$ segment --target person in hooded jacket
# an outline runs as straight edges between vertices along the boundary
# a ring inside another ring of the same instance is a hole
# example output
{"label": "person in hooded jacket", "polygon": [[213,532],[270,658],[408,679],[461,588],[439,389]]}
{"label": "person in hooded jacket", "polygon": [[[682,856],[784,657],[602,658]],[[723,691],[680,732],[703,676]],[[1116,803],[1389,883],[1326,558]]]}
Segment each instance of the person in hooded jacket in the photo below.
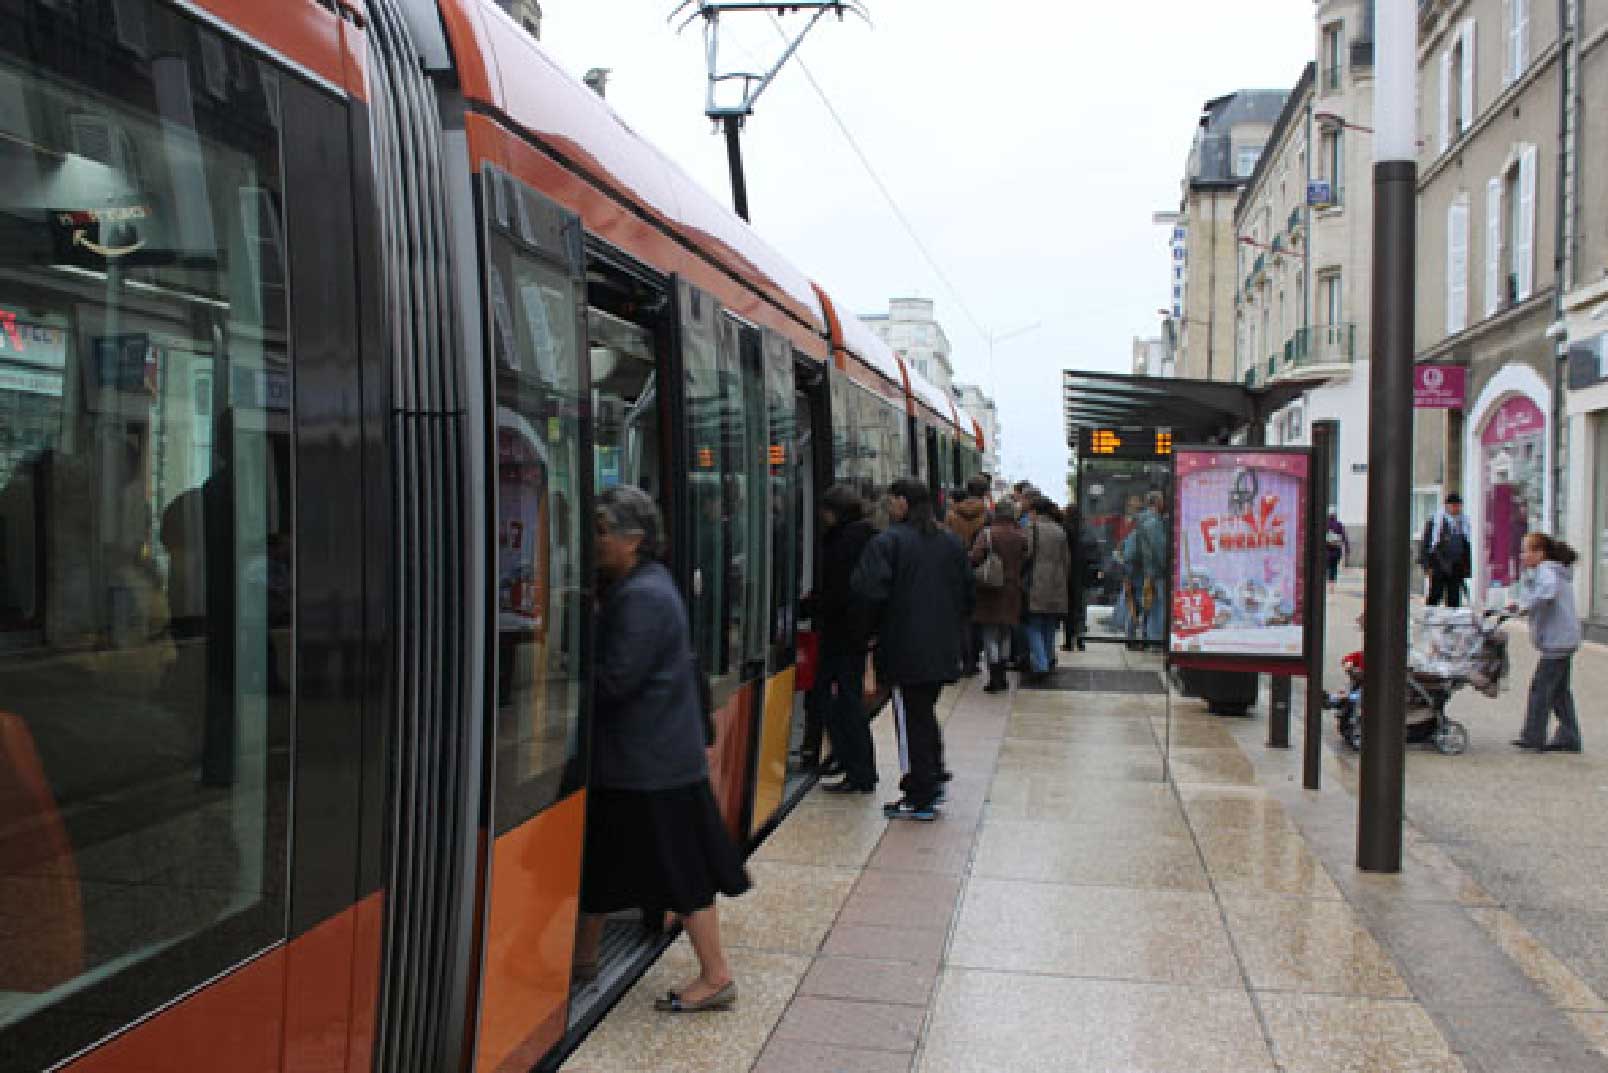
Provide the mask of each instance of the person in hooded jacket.
{"label": "person in hooded jacket", "polygon": [[1052,501],[1041,495],[1032,501],[1030,523],[1024,531],[1028,544],[1029,579],[1027,593],[1027,617],[1026,630],[1031,659],[1031,672],[1034,678],[1044,678],[1053,667],[1056,627],[1068,609],[1068,578],[1071,562],[1066,533],[1057,519],[1058,509]]}
{"label": "person in hooded jacket", "polygon": [[843,773],[840,782],[823,784],[824,791],[836,793],[872,793],[877,782],[874,747],[863,703],[863,687],[870,626],[868,606],[854,591],[850,582],[864,550],[877,533],[865,514],[865,505],[853,487],[836,483],[822,495],[821,512],[825,528],[818,571],[820,582],[810,610],[820,636],[819,664],[810,700],[820,713],[833,747],[833,758]]}
{"label": "person in hooded jacket", "polygon": [[992,588],[978,585],[972,619],[981,635],[990,676],[983,692],[995,693],[1009,690],[1006,669],[1011,656],[1012,634],[1021,621],[1023,596],[1022,573],[1027,555],[1028,541],[1021,527],[1007,510],[998,510],[988,516],[988,524],[979,531],[970,550],[970,563],[974,568],[985,561],[991,551],[999,556],[1003,567],[1003,585]]}
{"label": "person in hooded jacket", "polygon": [[[1526,718],[1520,734],[1511,744],[1520,748],[1541,751],[1581,752],[1582,740],[1570,684],[1572,657],[1582,641],[1581,621],[1576,611],[1571,568],[1579,555],[1570,545],[1539,532],[1531,532],[1523,539],[1521,555],[1525,576],[1515,605],[1529,616],[1532,642],[1540,657],[1529,690]],[[1558,732],[1548,741],[1547,732],[1550,714],[1558,718]]]}
{"label": "person in hooded jacket", "polygon": [[937,523],[928,486],[918,480],[906,478],[893,482],[888,494],[891,525],[868,544],[852,579],[853,590],[873,607],[876,668],[880,680],[889,684],[900,747],[903,797],[884,806],[884,814],[891,819],[933,820],[943,780],[942,739],[934,708],[943,686],[958,679],[960,627],[971,616],[974,600],[973,581],[965,552],[955,535]]}
{"label": "person in hooded jacket", "polygon": [[[958,492],[946,514],[944,523],[959,539],[963,548],[970,548],[985,523],[987,484],[982,478],[974,477]],[[979,673],[978,661],[982,646],[978,632],[969,620],[963,627],[962,673],[968,676]]]}

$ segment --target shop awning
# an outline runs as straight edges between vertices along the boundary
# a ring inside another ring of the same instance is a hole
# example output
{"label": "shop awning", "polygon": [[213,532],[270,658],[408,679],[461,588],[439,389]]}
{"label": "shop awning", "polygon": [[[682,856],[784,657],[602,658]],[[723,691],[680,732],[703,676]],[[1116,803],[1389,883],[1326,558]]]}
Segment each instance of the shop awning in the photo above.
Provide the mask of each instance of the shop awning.
{"label": "shop awning", "polygon": [[1323,380],[1290,380],[1252,389],[1239,383],[1067,370],[1063,372],[1064,413],[1069,446],[1075,444],[1079,428],[1161,427],[1171,429],[1175,444],[1226,442],[1237,433],[1265,420],[1308,390],[1322,384]]}

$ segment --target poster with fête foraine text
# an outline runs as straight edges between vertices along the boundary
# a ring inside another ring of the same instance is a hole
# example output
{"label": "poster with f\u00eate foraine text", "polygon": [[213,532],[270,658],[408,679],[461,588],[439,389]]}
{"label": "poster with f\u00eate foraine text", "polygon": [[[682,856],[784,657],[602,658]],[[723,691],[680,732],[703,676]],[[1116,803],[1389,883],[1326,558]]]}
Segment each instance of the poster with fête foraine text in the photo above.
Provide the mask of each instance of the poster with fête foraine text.
{"label": "poster with f\u00eate foraine text", "polygon": [[1168,650],[1175,662],[1206,661],[1283,662],[1301,660],[1305,654],[1305,550],[1310,471],[1309,456],[1305,448],[1266,449],[1180,448],[1175,453],[1174,564]]}

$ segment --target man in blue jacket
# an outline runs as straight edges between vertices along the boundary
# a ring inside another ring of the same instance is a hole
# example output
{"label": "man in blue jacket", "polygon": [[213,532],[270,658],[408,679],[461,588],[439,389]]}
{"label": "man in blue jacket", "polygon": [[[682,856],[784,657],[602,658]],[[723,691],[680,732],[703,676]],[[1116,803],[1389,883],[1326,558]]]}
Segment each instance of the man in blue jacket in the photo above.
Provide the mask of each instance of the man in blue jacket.
{"label": "man in blue jacket", "polygon": [[975,597],[965,552],[955,535],[937,523],[927,485],[914,479],[900,479],[889,488],[889,512],[893,523],[868,544],[852,577],[854,591],[874,610],[875,658],[879,679],[890,685],[900,748],[903,798],[885,805],[884,814],[893,819],[934,820],[942,778],[942,739],[934,708],[944,685],[956,680],[959,668],[961,624],[970,619]]}

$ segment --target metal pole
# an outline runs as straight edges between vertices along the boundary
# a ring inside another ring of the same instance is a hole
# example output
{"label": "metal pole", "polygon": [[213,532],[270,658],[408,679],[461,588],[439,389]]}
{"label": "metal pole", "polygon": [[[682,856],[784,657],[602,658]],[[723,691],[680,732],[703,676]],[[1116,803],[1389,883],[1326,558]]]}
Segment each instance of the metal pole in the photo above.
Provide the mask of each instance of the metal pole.
{"label": "metal pole", "polygon": [[750,219],[740,140],[742,116],[734,114],[727,114],[722,117],[732,189],[734,209],[738,216],[746,222]]}
{"label": "metal pole", "polygon": [[1413,422],[1413,338],[1415,297],[1417,0],[1376,0],[1377,54],[1375,93],[1375,135],[1373,259],[1367,557],[1365,588],[1363,717],[1357,860],[1361,870],[1393,873],[1401,871],[1405,776],[1404,744],[1409,600],[1414,571],[1409,556],[1412,465],[1411,441]]}
{"label": "metal pole", "polygon": [[[1267,736],[1267,747],[1288,749],[1289,745],[1289,723],[1292,689],[1289,677],[1281,674],[1271,674],[1269,684],[1269,706]],[[1248,446],[1261,446],[1266,444],[1266,423],[1268,415],[1258,399],[1253,404],[1253,416],[1247,431]]]}
{"label": "metal pole", "polygon": [[1325,574],[1327,563],[1326,534],[1336,422],[1326,420],[1311,423],[1312,450],[1310,476],[1312,508],[1308,532],[1309,545],[1305,615],[1308,644],[1307,684],[1303,749],[1303,788],[1313,790],[1320,789],[1323,700],[1323,667],[1325,652],[1326,589]]}

